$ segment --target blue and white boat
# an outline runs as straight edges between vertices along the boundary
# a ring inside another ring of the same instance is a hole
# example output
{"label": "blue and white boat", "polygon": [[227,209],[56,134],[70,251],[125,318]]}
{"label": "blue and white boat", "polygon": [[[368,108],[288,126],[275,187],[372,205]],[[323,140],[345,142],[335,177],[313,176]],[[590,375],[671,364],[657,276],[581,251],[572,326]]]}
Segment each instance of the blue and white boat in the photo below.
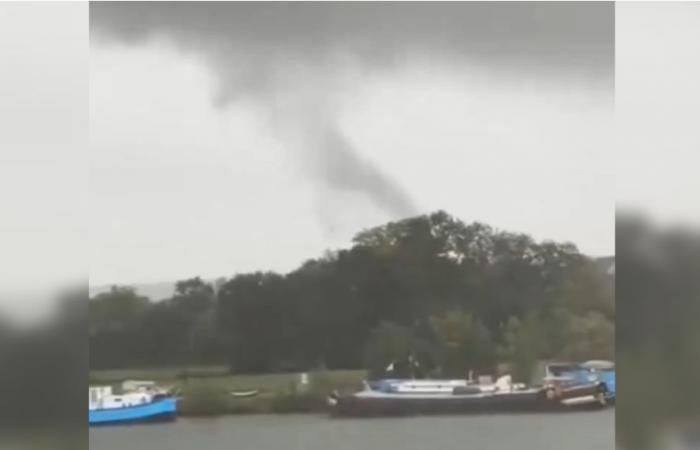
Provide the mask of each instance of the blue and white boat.
{"label": "blue and white boat", "polygon": [[607,361],[593,360],[581,364],[582,368],[589,370],[596,375],[599,382],[604,383],[608,396],[608,400],[614,403],[616,398],[616,371],[614,362]]}
{"label": "blue and white boat", "polygon": [[609,403],[614,403],[616,395],[616,386],[615,365],[613,362],[596,360],[582,363],[565,363],[557,362],[548,364],[545,369],[546,375],[544,379],[545,384],[550,385],[558,386],[565,389],[584,389],[592,385],[600,388],[604,394],[605,400]]}
{"label": "blue and white boat", "polygon": [[144,389],[137,391],[120,394],[113,394],[111,386],[103,387],[89,387],[89,426],[171,421],[176,419],[177,412],[177,400],[173,397],[152,389]]}

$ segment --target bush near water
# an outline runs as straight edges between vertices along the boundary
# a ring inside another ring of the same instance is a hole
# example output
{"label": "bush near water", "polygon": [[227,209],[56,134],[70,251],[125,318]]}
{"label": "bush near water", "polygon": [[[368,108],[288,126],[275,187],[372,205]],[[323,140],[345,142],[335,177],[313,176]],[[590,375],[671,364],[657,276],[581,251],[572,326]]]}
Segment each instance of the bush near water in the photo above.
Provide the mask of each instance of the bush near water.
{"label": "bush near water", "polygon": [[357,382],[343,385],[342,377],[346,375],[311,374],[309,384],[305,386],[298,385],[299,375],[285,377],[287,385],[282,385],[263,387],[257,395],[249,397],[235,397],[226,387],[206,379],[193,379],[188,381],[181,391],[180,414],[190,416],[206,416],[226,414],[287,413],[323,412],[327,406],[327,397],[336,387],[355,390],[358,386],[363,374],[357,373]]}

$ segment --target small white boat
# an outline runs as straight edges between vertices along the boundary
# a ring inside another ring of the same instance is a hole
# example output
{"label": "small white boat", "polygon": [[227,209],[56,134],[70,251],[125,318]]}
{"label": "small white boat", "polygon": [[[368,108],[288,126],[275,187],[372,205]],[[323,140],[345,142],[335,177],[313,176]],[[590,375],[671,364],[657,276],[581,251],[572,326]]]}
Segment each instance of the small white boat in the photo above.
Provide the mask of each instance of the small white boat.
{"label": "small white boat", "polygon": [[233,391],[229,394],[235,397],[242,398],[257,396],[259,392],[258,390],[251,390],[247,391]]}

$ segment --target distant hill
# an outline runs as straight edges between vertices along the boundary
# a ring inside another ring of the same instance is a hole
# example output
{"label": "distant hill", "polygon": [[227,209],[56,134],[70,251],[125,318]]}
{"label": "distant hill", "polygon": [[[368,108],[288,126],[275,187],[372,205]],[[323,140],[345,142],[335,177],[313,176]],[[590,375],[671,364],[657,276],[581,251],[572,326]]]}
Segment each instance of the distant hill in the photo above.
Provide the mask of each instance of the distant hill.
{"label": "distant hill", "polygon": [[[174,294],[175,282],[160,282],[156,283],[145,283],[129,284],[126,286],[130,286],[135,289],[138,294],[145,296],[155,301],[170,298]],[[112,285],[107,285],[103,286],[90,286],[89,290],[89,294],[91,298],[101,293],[109,291]]]}

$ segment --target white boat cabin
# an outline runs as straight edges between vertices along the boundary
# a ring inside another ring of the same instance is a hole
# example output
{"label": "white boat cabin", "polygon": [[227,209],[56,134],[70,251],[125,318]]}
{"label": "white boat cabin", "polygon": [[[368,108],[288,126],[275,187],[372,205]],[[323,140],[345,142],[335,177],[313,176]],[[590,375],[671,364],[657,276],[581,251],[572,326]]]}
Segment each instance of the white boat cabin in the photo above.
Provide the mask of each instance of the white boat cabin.
{"label": "white boat cabin", "polygon": [[153,402],[153,395],[147,391],[133,392],[126,392],[122,394],[114,394],[110,386],[98,386],[89,388],[89,409],[93,410],[119,408],[142,405]]}

